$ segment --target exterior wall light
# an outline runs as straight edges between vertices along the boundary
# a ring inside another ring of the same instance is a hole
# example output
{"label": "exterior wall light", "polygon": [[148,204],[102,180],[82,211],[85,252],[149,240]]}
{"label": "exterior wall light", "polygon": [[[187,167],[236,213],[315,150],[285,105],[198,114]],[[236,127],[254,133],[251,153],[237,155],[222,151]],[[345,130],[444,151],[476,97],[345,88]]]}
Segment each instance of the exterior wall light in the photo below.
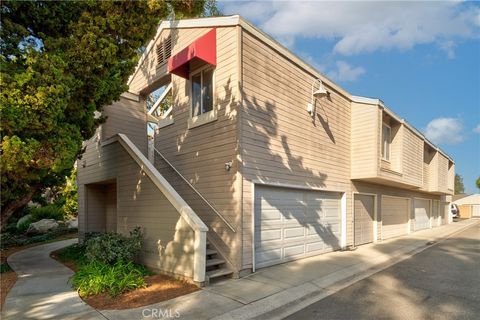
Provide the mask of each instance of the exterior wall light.
{"label": "exterior wall light", "polygon": [[225,165],[225,169],[226,171],[230,171],[230,170],[232,166],[232,161],[228,162],[226,162]]}
{"label": "exterior wall light", "polygon": [[[323,85],[321,79],[316,79],[312,82],[311,97],[311,102],[307,104],[307,112],[313,117],[315,114],[315,99],[318,99],[323,97],[328,96],[329,93]],[[318,87],[316,90],[314,88]]]}

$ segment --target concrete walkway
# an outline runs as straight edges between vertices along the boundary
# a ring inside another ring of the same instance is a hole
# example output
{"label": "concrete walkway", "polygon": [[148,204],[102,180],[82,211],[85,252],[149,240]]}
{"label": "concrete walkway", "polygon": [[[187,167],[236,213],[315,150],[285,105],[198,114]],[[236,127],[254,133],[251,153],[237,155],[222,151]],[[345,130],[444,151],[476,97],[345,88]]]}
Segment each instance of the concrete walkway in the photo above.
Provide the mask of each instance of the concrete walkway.
{"label": "concrete walkway", "polygon": [[51,252],[75,243],[78,239],[71,239],[38,246],[23,250],[9,256],[7,262],[17,274],[18,280],[7,296],[2,314],[2,319],[105,319],[102,315],[82,301],[76,291],[72,290],[71,285],[68,280],[74,273],[62,264],[49,257]]}
{"label": "concrete walkway", "polygon": [[435,228],[412,233],[406,236],[384,241],[380,243],[361,246],[354,251],[334,252],[262,269],[247,277],[235,280],[227,280],[213,285],[197,292],[164,302],[129,310],[106,310],[101,312],[107,319],[155,319],[178,315],[183,319],[279,319],[287,316],[346,287],[426,249],[431,245],[473,225],[480,222],[480,220],[470,219]]}

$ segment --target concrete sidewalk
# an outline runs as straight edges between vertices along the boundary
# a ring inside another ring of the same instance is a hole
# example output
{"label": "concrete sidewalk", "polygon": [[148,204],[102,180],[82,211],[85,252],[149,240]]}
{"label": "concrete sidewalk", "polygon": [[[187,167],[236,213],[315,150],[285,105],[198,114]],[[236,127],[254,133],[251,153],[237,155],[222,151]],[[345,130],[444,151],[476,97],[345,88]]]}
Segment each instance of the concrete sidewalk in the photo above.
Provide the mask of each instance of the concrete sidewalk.
{"label": "concrete sidewalk", "polygon": [[100,313],[83,302],[68,281],[73,272],[62,264],[50,258],[51,252],[70,245],[76,243],[78,239],[71,239],[38,246],[23,250],[9,256],[7,261],[10,266],[17,274],[18,278],[16,283],[7,296],[1,317],[3,319],[105,319]]}
{"label": "concrete sidewalk", "polygon": [[174,315],[179,314],[181,319],[277,319],[287,316],[348,286],[426,249],[431,243],[440,241],[480,221],[471,219],[457,222],[436,228],[421,231],[375,244],[364,245],[353,251],[334,252],[262,269],[247,277],[240,279],[223,281],[197,292],[164,302],[129,310],[110,310],[100,311],[107,319],[150,319],[161,318],[161,315]]}

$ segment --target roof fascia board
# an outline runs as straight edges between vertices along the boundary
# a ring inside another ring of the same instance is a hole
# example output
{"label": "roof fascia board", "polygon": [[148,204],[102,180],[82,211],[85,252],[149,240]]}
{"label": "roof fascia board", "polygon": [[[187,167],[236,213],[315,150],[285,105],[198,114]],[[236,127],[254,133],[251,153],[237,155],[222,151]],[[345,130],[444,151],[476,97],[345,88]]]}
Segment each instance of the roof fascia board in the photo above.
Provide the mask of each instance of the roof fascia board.
{"label": "roof fascia board", "polygon": [[365,97],[359,96],[353,96],[352,94],[351,98],[352,102],[360,103],[364,104],[379,105],[382,103],[380,99],[374,98]]}

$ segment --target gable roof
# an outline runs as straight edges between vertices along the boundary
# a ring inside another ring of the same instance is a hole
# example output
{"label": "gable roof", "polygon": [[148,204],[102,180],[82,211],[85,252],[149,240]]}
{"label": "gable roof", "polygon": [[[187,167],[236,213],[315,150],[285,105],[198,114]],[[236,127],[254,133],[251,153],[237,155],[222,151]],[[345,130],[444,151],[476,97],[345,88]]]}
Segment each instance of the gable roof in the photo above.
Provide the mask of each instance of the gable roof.
{"label": "gable roof", "polygon": [[290,51],[270,36],[262,31],[246,20],[238,15],[234,15],[230,16],[213,17],[190,19],[170,21],[163,21],[158,28],[156,35],[149,43],[141,57],[134,72],[127,81],[127,85],[130,84],[143,63],[153,48],[162,31],[166,29],[197,28],[240,26],[244,29],[272,47],[276,51],[295,63],[314,78],[319,78],[332,89],[346,97],[351,99],[351,94],[326,76],[304,61]]}
{"label": "gable roof", "polygon": [[223,27],[241,26],[245,30],[249,32],[270,46],[276,51],[294,63],[315,78],[320,79],[332,89],[352,101],[369,104],[374,104],[378,105],[403,124],[433,148],[454,163],[454,160],[446,153],[427,139],[424,135],[411,125],[404,119],[399,117],[395,113],[385,106],[382,100],[378,99],[355,96],[338,85],[333,81],[297,56],[273,38],[237,14],[232,16],[211,17],[190,19],[162,21],[158,28],[155,36],[149,43],[141,57],[134,72],[127,81],[127,86],[131,83],[143,63],[153,48],[163,30],[168,29],[194,28]]}

